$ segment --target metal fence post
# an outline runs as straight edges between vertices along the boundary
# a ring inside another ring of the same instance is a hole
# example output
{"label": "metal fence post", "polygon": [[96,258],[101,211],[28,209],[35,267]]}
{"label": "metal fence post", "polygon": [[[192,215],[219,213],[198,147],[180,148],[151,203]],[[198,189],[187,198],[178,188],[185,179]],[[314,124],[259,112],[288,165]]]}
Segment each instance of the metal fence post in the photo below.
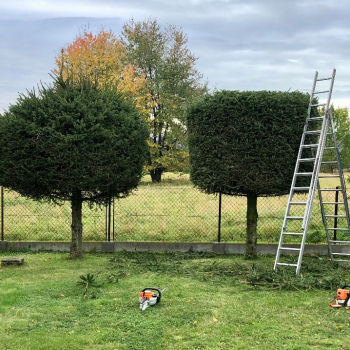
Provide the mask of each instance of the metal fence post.
{"label": "metal fence post", "polygon": [[115,241],[115,198],[113,195],[113,220],[112,224],[113,236],[113,241]]}
{"label": "metal fence post", "polygon": [[[112,199],[113,198],[109,197],[106,206],[106,223],[105,227],[106,231],[105,237],[106,235],[106,241],[110,242],[111,240],[111,215]],[[113,235],[114,237],[114,233],[113,231]]]}
{"label": "metal fence post", "polygon": [[220,191],[219,196],[219,207],[218,224],[218,236],[217,241],[220,242],[221,240],[221,220],[222,204],[222,194]]}
{"label": "metal fence post", "polygon": [[4,241],[4,190],[2,185],[1,187],[1,205],[0,203],[1,209],[1,241]]}

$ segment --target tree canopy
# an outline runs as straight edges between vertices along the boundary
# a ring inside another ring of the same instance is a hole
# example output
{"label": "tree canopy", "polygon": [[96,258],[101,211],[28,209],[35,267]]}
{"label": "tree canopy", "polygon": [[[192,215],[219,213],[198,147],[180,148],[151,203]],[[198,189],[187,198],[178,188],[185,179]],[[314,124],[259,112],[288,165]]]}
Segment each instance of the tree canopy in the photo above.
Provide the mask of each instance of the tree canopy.
{"label": "tree canopy", "polygon": [[145,86],[145,79],[136,71],[136,67],[132,66],[126,59],[126,50],[122,43],[112,31],[101,29],[96,35],[86,30],[80,33],[72,43],[61,49],[60,54],[56,56],[55,60],[57,68],[53,71],[57,74],[61,74],[65,79],[69,77],[72,81],[79,82],[88,79],[100,88],[110,89],[111,87],[122,93],[142,111],[146,112],[144,108],[148,101],[148,97],[144,90]]}
{"label": "tree canopy", "polygon": [[[191,179],[198,188],[207,193],[222,193],[232,195],[248,196],[247,253],[255,255],[256,250],[257,196],[278,196],[289,192],[301,138],[306,118],[310,96],[299,92],[241,91],[221,91],[206,97],[201,101],[195,104],[188,110],[187,117],[191,171]],[[313,108],[312,112],[317,114],[317,110]]]}
{"label": "tree canopy", "polygon": [[153,181],[160,181],[162,173],[165,169],[173,171],[188,169],[188,154],[184,111],[189,102],[207,91],[206,84],[201,82],[202,76],[196,68],[197,58],[192,54],[187,45],[188,39],[182,30],[170,24],[164,28],[154,19],[148,19],[144,21],[137,21],[131,20],[124,25],[120,37],[116,36],[113,32],[102,29],[95,35],[88,31],[84,31],[70,44],[63,48],[56,58],[56,73],[62,72],[64,78],[70,77],[77,81],[87,76],[97,85],[103,88],[113,86],[135,104],[140,112],[144,115],[149,127],[149,149],[146,170],[150,172]]}
{"label": "tree canopy", "polygon": [[[342,107],[335,108],[332,103],[331,107],[332,117],[334,124],[337,142],[339,147],[340,156],[343,168],[350,168],[350,125],[349,112],[348,108],[340,108]],[[325,151],[323,158],[325,161],[330,160],[334,160],[335,156],[326,150]],[[333,163],[323,164],[323,170],[328,170],[333,171],[333,169],[337,167]],[[320,109],[320,114],[324,115],[325,111],[324,107]],[[333,146],[331,138],[327,138],[327,142],[330,142],[329,146]]]}
{"label": "tree canopy", "polygon": [[147,150],[148,130],[134,106],[114,90],[100,90],[88,81],[83,84],[77,85],[68,80],[57,78],[53,86],[41,86],[37,92],[33,91],[20,95],[16,104],[12,105],[0,118],[0,184],[32,199],[58,202],[68,200],[72,202],[72,236],[71,257],[80,257],[82,237],[81,210],[83,200],[92,203],[103,204],[112,196],[121,198],[126,196],[137,187],[141,178]]}
{"label": "tree canopy", "polygon": [[185,111],[188,104],[195,98],[204,94],[207,90],[206,84],[201,83],[202,76],[196,68],[197,57],[193,55],[187,46],[188,39],[181,29],[177,29],[175,25],[168,25],[163,29],[156,20],[150,18],[144,21],[138,21],[131,20],[124,25],[122,33],[122,41],[127,53],[127,59],[141,74],[146,81],[146,91],[150,100],[147,106],[149,118],[150,138],[149,145],[150,155],[148,159],[147,169],[151,174],[153,181],[160,181],[162,172],[169,168],[185,168],[188,158],[186,148],[182,147],[187,144],[186,138]]}

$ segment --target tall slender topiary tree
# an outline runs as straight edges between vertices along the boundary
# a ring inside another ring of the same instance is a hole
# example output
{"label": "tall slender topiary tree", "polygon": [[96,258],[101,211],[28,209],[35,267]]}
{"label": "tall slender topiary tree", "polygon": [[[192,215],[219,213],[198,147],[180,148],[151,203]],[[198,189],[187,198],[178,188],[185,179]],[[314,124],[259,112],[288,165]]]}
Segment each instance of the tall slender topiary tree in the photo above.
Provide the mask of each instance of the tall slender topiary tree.
{"label": "tall slender topiary tree", "polygon": [[[198,188],[207,193],[215,194],[220,193],[247,197],[247,222],[246,255],[256,255],[257,235],[257,198],[261,196],[279,196],[289,192],[301,137],[306,118],[309,101],[309,95],[298,92],[280,92],[258,91],[254,92],[222,91],[207,97],[191,107],[188,111],[187,116],[191,170],[191,179]],[[311,111],[317,114],[317,109]]]}
{"label": "tall slender topiary tree", "polygon": [[70,252],[72,258],[82,258],[82,204],[85,200],[91,204],[104,204],[112,196],[120,198],[128,195],[139,184],[148,149],[146,141],[149,135],[148,128],[140,118],[134,106],[124,100],[123,96],[112,90],[99,90],[88,81],[81,81],[78,85],[69,80],[64,80],[57,77],[53,85],[47,87],[41,86],[36,93],[31,91],[26,95],[20,95],[16,104],[11,106],[0,118],[0,184],[29,198],[53,202],[70,201],[72,210],[72,240]]}

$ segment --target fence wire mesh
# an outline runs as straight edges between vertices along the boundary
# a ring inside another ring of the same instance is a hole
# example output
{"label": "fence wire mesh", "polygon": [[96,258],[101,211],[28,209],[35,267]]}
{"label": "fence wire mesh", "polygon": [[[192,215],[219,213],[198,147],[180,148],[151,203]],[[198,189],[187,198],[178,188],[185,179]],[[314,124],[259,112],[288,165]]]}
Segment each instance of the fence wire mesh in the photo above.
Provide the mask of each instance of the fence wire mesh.
{"label": "fence wire mesh", "polygon": [[[205,194],[196,189],[189,181],[178,184],[168,182],[157,184],[141,184],[136,192],[125,199],[115,200],[112,210],[110,240],[121,241],[205,242],[245,242],[246,230],[246,198],[222,195],[220,235],[219,234],[219,196]],[[4,189],[3,204],[3,219],[1,223],[3,230],[3,239],[10,241],[70,241],[71,210],[69,201],[61,206],[33,201],[20,196],[14,192]],[[277,243],[279,238],[288,196],[258,198],[258,242]],[[105,207],[97,207],[91,208],[84,204],[83,209],[83,241],[101,241],[108,240],[107,229],[108,215]],[[312,243],[322,243],[327,241],[321,215],[318,198],[315,198],[312,215],[310,221],[307,242]],[[335,207],[331,207],[326,210],[333,212]]]}

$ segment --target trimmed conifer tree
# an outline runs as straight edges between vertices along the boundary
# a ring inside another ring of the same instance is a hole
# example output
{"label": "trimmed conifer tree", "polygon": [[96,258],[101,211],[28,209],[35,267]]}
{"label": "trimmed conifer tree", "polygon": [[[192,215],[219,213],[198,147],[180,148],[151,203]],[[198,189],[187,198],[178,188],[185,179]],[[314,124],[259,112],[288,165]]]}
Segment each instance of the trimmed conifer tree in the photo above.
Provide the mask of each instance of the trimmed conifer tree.
{"label": "trimmed conifer tree", "polygon": [[70,201],[72,210],[72,239],[70,251],[71,258],[82,258],[82,203],[85,201],[91,204],[104,204],[113,196],[121,198],[126,196],[139,185],[148,149],[147,141],[149,134],[148,129],[133,105],[128,102],[114,90],[99,90],[87,81],[76,83],[56,77],[54,84],[48,87],[40,86],[38,91],[20,95],[16,104],[12,105],[0,118],[0,184],[31,199],[52,202]]}
{"label": "trimmed conifer tree", "polygon": [[[246,254],[252,256],[256,255],[257,243],[257,198],[261,196],[279,196],[289,192],[294,170],[304,124],[306,119],[310,95],[299,92],[249,91],[242,92],[236,91],[221,91],[208,96],[191,107],[187,113],[187,118],[189,138],[189,147],[191,170],[191,180],[199,189],[209,194],[216,194],[220,193],[247,197],[247,219]],[[316,107],[311,113],[317,113]]]}

